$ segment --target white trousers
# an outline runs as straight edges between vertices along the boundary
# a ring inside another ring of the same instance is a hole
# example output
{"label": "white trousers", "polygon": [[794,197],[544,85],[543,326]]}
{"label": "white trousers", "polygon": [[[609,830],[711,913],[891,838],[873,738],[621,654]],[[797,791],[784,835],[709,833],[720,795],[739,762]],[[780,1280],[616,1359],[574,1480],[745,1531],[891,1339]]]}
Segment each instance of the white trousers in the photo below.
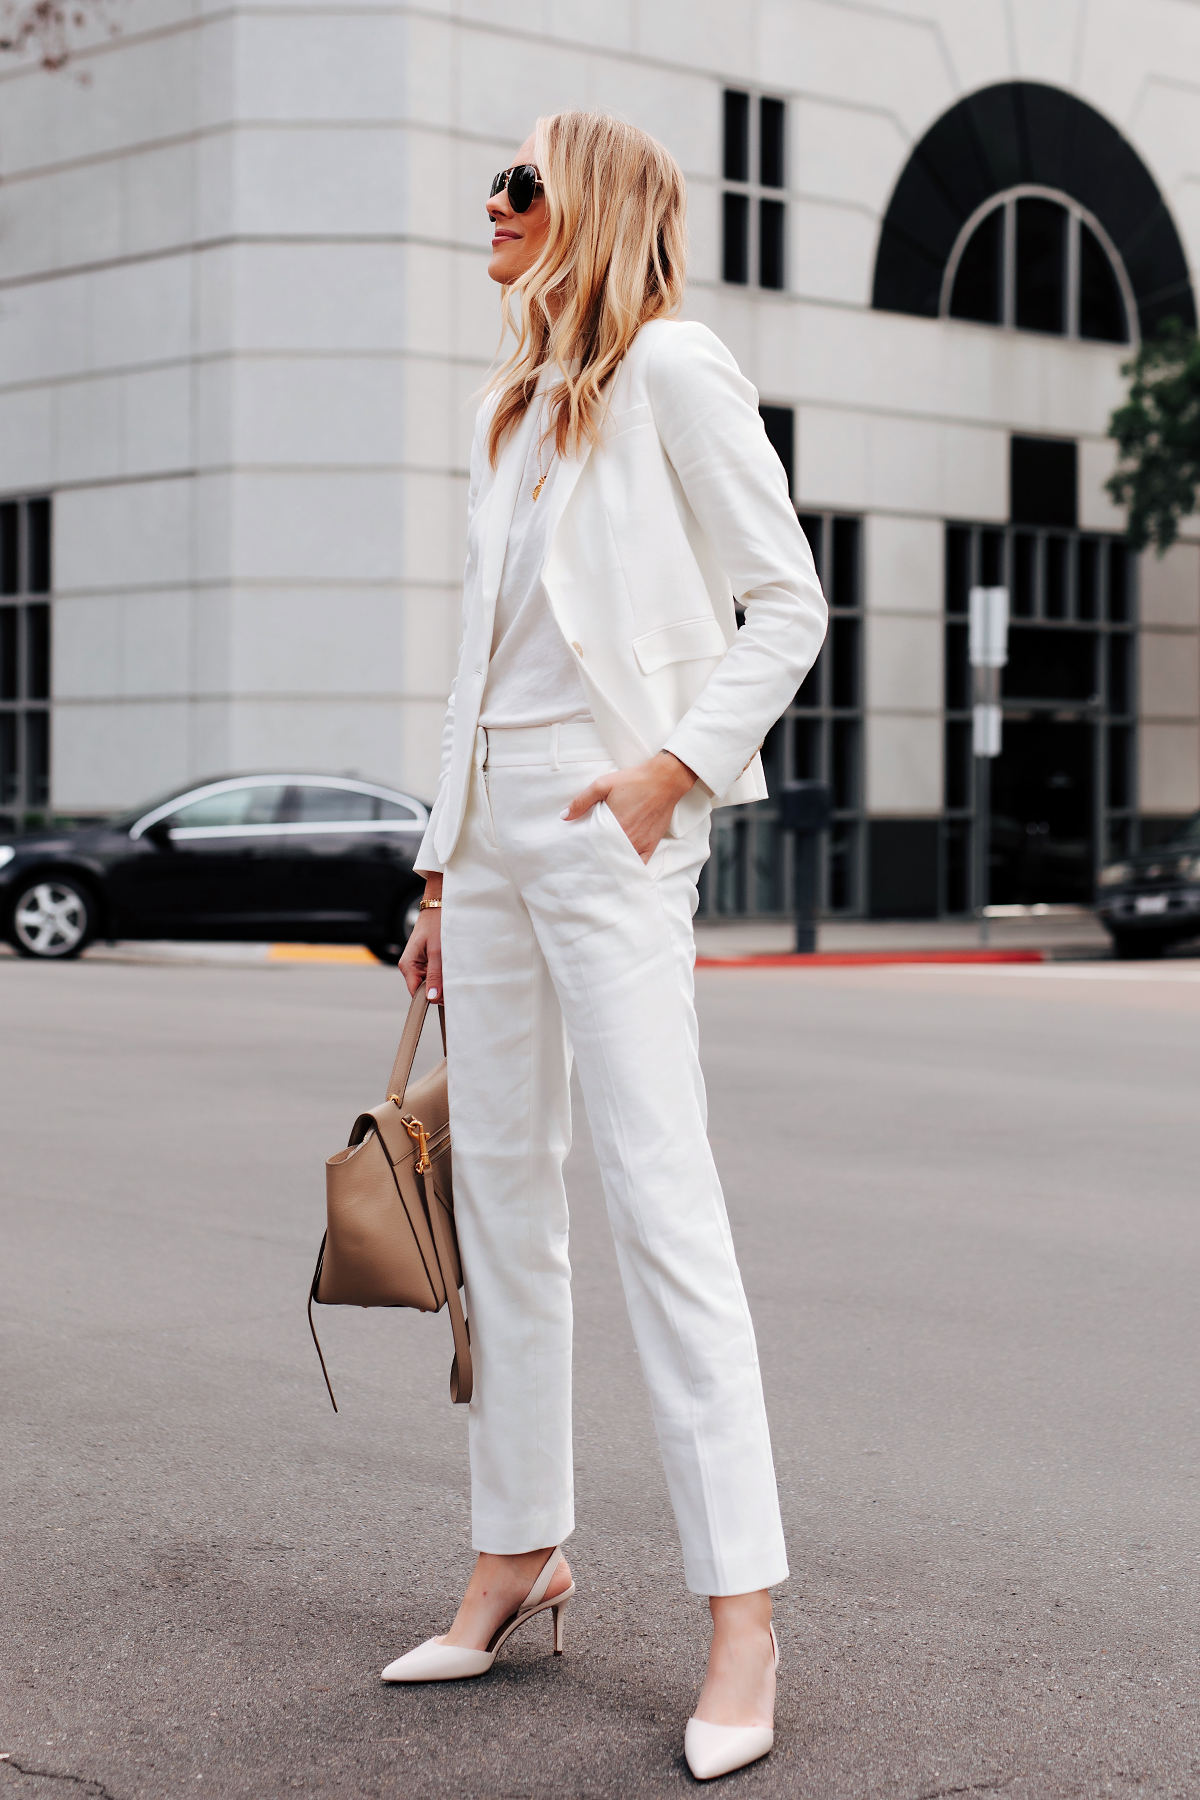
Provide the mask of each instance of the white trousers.
{"label": "white trousers", "polygon": [[574,1528],[571,1428],[572,1318],[567,1207],[562,1167],[571,1139],[569,1078],[573,1050],[597,1154],[627,1305],[651,1401],[691,1590],[710,1596],[753,1591],[784,1580],[787,1566],[755,1340],[706,1127],[693,983],[695,885],[708,849],[708,821],[682,839],[665,839],[646,865],[603,803],[577,823],[564,822],[561,811],[592,779],[615,768],[592,724],[479,731],[468,816],[444,880],[442,931],[456,1216],[471,1328],[475,1382],[469,1422],[474,1548],[509,1555],[562,1542]]}

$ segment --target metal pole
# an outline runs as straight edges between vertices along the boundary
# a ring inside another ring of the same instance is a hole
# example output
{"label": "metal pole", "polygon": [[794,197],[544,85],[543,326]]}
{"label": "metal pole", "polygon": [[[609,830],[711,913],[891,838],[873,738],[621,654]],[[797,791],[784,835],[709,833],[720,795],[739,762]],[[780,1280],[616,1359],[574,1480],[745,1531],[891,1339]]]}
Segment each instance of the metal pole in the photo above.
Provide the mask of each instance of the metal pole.
{"label": "metal pole", "polygon": [[979,921],[979,943],[985,946],[989,940],[989,923],[986,911],[989,901],[990,865],[990,774],[991,758],[978,755],[975,760],[976,909]]}
{"label": "metal pole", "polygon": [[817,933],[815,917],[817,854],[817,835],[816,831],[794,830],[794,841],[796,952],[801,955],[814,953],[817,946]]}

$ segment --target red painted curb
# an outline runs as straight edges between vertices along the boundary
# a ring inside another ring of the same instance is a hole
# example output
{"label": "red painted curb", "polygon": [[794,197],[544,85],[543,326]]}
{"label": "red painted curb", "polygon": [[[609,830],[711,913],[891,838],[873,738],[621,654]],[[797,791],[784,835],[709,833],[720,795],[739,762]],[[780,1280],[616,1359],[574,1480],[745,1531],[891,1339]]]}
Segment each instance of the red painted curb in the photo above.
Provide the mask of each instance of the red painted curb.
{"label": "red painted curb", "polygon": [[760,954],[726,958],[698,956],[695,966],[705,968],[820,967],[872,966],[896,964],[1040,964],[1047,960],[1045,952],[1038,950],[980,950],[970,950],[820,953],[802,954],[794,953]]}

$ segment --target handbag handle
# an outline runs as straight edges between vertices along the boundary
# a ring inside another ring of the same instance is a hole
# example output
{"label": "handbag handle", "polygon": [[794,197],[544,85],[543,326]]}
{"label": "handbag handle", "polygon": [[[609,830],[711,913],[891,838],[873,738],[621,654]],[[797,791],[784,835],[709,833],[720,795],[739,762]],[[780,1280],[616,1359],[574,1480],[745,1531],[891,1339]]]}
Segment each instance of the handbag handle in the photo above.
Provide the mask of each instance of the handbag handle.
{"label": "handbag handle", "polygon": [[[429,1003],[426,990],[426,983],[422,983],[413,995],[399,1045],[385,1092],[385,1099],[397,1094],[403,1096],[408,1084],[427,1013]],[[438,1010],[444,1053],[446,1049],[446,1031],[444,1009],[439,1005]]]}
{"label": "handbag handle", "polygon": [[[431,1230],[450,1317],[455,1352],[450,1377],[451,1396],[453,1403],[469,1403],[473,1389],[473,1371],[468,1324],[465,1319],[453,1273],[453,1266],[440,1203],[435,1193],[428,1189],[418,1159],[414,1167]],[[426,984],[422,983],[412,998],[388,1084],[387,1097],[403,1096],[407,1088],[429,1005]],[[444,1053],[446,1049],[445,1008],[437,1006]]]}

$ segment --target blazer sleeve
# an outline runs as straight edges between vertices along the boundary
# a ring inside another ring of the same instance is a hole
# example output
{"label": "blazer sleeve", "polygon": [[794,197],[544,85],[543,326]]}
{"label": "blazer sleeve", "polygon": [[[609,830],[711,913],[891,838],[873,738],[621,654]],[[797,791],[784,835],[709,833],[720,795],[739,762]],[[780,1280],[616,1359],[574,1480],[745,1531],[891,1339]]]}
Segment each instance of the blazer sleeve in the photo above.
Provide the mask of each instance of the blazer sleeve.
{"label": "blazer sleeve", "polygon": [[[451,685],[442,732],[438,789],[425,831],[414,862],[414,871],[420,875],[430,875],[444,872],[434,849],[434,837],[446,796],[454,731],[456,676]],[[472,446],[467,511],[468,551],[464,575],[464,616],[467,597],[474,589],[475,556],[469,527],[476,507],[485,458],[484,434],[486,403],[477,416]]]}
{"label": "blazer sleeve", "polygon": [[770,728],[789,705],[820,650],[827,627],[827,609],[811,552],[788,493],[786,473],[768,440],[757,407],[757,393],[720,340],[702,324],[673,322],[657,333],[647,367],[649,396],[659,436],[692,510],[745,610],[744,624],[708,682],[663,746],[683,761],[718,798],[727,791],[751,761]]}

